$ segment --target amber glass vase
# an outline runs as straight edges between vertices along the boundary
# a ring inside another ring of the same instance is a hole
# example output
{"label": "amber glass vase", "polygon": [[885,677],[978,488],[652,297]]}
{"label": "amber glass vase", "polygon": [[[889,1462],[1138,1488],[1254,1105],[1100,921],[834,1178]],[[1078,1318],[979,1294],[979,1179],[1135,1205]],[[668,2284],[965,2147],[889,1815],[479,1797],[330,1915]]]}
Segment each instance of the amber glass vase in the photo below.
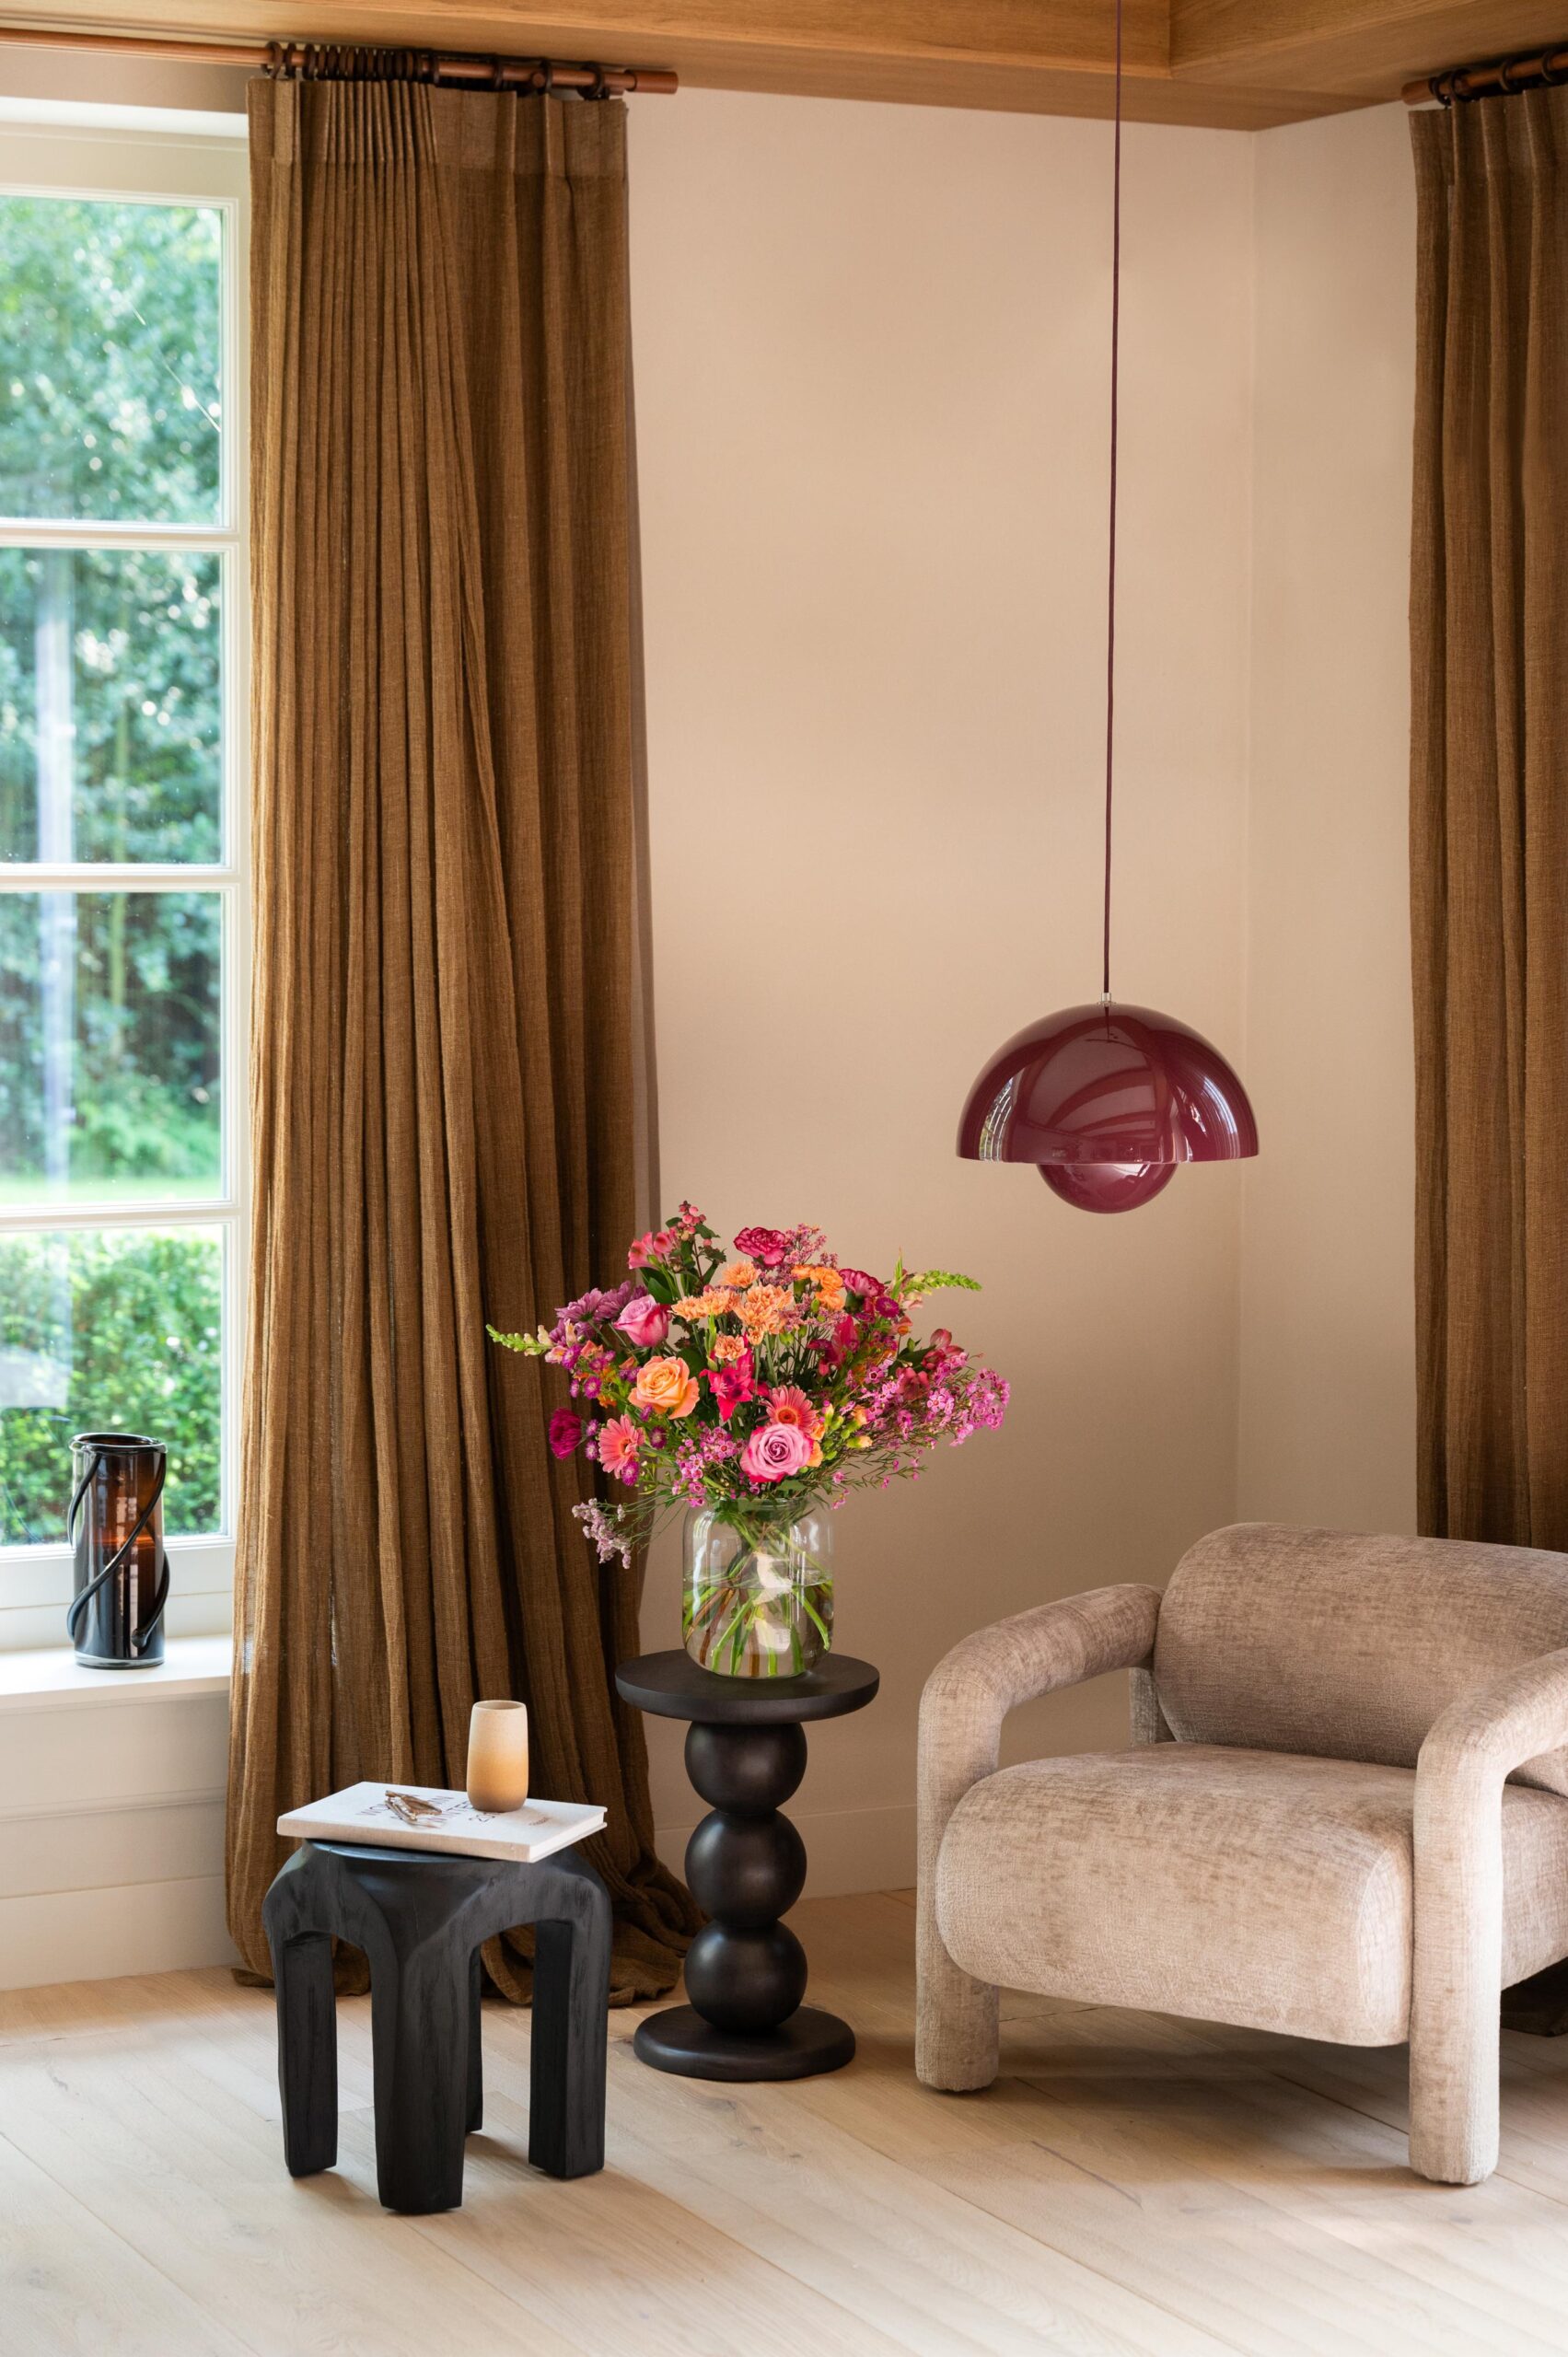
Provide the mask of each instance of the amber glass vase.
{"label": "amber glass vase", "polygon": [[168,1592],[168,1567],[163,1541],[162,1495],[167,1473],[167,1451],[161,1444],[137,1434],[85,1433],[73,1439],[73,1483],[66,1531],[74,1557],[74,1593],[66,1625],[79,1662],[97,1667],[153,1666],[164,1659],[163,1618]]}

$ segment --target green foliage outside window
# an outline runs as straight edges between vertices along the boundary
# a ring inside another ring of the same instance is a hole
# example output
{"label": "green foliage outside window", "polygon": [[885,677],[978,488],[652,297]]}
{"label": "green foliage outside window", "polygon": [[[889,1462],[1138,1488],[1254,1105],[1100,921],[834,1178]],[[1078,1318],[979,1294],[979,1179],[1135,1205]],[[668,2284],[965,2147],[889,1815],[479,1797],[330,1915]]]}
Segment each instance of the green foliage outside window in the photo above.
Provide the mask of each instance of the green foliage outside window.
{"label": "green foliage outside window", "polygon": [[[209,205],[0,195],[0,515],[214,528],[220,520],[220,214]],[[221,858],[221,560],[187,550],[32,549],[0,550],[0,861],[217,863]],[[192,890],[79,894],[51,934],[46,893],[0,894],[0,1201],[211,1197],[218,1190],[218,896]],[[0,1234],[0,1545],[62,1538],[73,1432],[107,1426],[145,1432],[170,1448],[165,1525],[175,1533],[215,1531],[220,1524],[222,1246],[216,1228]]]}
{"label": "green foliage outside window", "polygon": [[218,1529],[221,1393],[221,1244],[213,1231],[158,1234],[107,1230],[0,1237],[0,1380],[11,1400],[43,1394],[37,1405],[9,1405],[0,1414],[0,1546],[63,1538],[69,1494],[69,1442],[75,1431],[130,1429],[164,1443],[170,1453],[165,1501],[166,1531],[195,1534]]}

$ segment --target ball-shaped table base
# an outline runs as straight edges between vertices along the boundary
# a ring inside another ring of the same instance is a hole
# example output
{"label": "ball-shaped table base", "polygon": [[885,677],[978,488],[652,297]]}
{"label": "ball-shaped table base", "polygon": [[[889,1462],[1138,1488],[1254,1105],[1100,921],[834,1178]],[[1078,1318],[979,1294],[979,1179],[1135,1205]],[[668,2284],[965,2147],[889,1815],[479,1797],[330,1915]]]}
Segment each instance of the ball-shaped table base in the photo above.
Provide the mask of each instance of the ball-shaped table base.
{"label": "ball-shaped table base", "polygon": [[806,1852],[798,1832],[780,1808],[799,1785],[806,1765],[805,1723],[842,1715],[865,1706],[878,1690],[878,1672],[867,1663],[832,1653],[805,1676],[770,1679],[728,1678],[700,1667],[682,1651],[643,1656],[621,1666],[615,1678],[621,1697],[648,1713],[690,1721],[684,1757],[691,1783],[712,1809],[690,1839],[684,1869],[694,1898],[711,1919],[692,1943],[684,1966],[689,2003],[649,2017],[635,2032],[634,2049],[651,2066],[679,2074],[738,2082],[801,2078],[841,2068],[854,2053],[854,2032],[836,2015],[801,2003],[808,1972],[802,1944],[779,1919],[797,1900],[805,1880]]}

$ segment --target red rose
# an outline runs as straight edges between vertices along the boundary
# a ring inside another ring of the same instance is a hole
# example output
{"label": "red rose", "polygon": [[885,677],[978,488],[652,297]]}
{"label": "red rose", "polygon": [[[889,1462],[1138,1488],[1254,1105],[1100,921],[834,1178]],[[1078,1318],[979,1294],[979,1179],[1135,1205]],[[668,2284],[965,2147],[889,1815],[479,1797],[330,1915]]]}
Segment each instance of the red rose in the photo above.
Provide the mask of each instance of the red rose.
{"label": "red rose", "polygon": [[551,1416],[548,1432],[549,1445],[554,1456],[563,1459],[572,1455],[579,1445],[582,1430],[581,1418],[570,1409],[559,1408]]}

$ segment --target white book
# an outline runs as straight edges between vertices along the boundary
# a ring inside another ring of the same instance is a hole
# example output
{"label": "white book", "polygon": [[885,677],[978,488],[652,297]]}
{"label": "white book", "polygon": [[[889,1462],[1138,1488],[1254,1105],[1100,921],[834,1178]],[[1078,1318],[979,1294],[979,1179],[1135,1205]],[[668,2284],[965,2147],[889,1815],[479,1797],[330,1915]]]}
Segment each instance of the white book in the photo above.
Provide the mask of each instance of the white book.
{"label": "white book", "polygon": [[[531,1798],[516,1811],[485,1814],[473,1808],[462,1792],[405,1784],[363,1782],[279,1817],[278,1834],[290,1838],[332,1840],[533,1864],[603,1829],[605,1809],[592,1805]],[[412,1823],[392,1805],[389,1794],[426,1804],[434,1813]]]}

